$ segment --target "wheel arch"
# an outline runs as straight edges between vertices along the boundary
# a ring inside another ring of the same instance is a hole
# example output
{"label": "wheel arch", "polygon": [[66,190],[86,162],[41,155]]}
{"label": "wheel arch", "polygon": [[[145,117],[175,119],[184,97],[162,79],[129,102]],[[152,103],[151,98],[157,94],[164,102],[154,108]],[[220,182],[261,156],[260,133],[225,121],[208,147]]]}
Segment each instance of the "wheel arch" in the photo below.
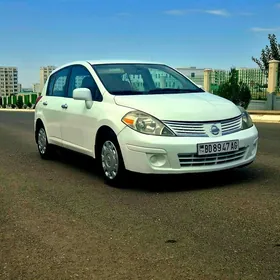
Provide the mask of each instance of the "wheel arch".
{"label": "wheel arch", "polygon": [[99,149],[102,142],[102,138],[103,140],[106,135],[114,135],[116,138],[117,140],[117,134],[110,126],[103,124],[105,125],[100,126],[98,130],[97,131],[95,138],[94,151],[94,158],[95,156],[95,159],[98,154]]}
{"label": "wheel arch", "polygon": [[41,129],[41,127],[45,128],[44,124],[41,118],[39,118],[36,120],[35,127],[35,139],[37,144],[38,140],[38,136],[37,133],[40,127]]}
{"label": "wheel arch", "polygon": [[92,151],[93,156],[95,159],[97,154],[96,154],[98,146],[100,139],[102,139],[101,136],[107,133],[111,133],[115,136],[117,140],[119,133],[127,126],[122,122],[112,121],[119,117],[113,116],[108,116],[108,114],[107,114],[98,120],[98,124],[96,128],[93,136]]}

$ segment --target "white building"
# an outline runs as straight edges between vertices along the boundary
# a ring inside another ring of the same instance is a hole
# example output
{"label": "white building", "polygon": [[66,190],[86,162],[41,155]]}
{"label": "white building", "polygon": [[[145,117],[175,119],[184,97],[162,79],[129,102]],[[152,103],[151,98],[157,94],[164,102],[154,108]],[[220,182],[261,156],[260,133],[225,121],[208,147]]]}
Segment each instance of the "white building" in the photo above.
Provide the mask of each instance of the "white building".
{"label": "white building", "polygon": [[203,86],[204,80],[204,68],[188,67],[177,67],[176,70],[177,70],[186,76],[190,79],[195,83],[199,85]]}
{"label": "white building", "polygon": [[6,67],[0,66],[0,96],[8,96],[19,93],[18,92],[18,71],[17,67]]}
{"label": "white building", "polygon": [[40,83],[36,83],[32,85],[32,91],[35,93],[40,93],[41,86]]}
{"label": "white building", "polygon": [[19,83],[18,86],[18,93],[22,91],[22,84]]}
{"label": "white building", "polygon": [[55,66],[42,66],[40,69],[40,85],[39,92],[41,93],[45,84],[47,80],[50,75],[56,68]]}

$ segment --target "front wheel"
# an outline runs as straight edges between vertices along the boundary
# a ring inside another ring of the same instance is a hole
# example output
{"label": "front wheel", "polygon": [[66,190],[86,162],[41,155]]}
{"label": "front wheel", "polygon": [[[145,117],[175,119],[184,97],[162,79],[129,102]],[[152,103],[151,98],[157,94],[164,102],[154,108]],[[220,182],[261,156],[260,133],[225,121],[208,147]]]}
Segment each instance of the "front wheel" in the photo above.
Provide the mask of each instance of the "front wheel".
{"label": "front wheel", "polygon": [[40,127],[37,131],[36,133],[38,134],[36,135],[37,141],[37,147],[41,158],[46,159],[50,159],[53,157],[54,151],[53,146],[51,146],[48,142],[47,135],[45,130],[44,127]]}
{"label": "front wheel", "polygon": [[126,173],[122,156],[120,148],[117,140],[114,135],[109,135],[103,138],[101,142],[99,160],[104,179],[107,184],[116,187],[123,187],[124,180],[123,180]]}

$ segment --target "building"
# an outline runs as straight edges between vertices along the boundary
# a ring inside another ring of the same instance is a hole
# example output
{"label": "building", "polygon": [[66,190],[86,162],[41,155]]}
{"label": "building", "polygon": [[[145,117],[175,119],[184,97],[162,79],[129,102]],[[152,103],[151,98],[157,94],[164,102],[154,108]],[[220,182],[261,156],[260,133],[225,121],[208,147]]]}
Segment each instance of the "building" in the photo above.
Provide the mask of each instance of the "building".
{"label": "building", "polygon": [[240,81],[248,85],[250,89],[252,96],[257,99],[260,98],[266,98],[267,87],[268,83],[268,78],[263,71],[262,71],[258,68],[237,68],[239,81]]}
{"label": "building", "polygon": [[22,84],[19,83],[18,86],[18,93],[22,91]]}
{"label": "building", "polygon": [[177,67],[176,70],[177,70],[190,79],[195,83],[198,85],[199,85],[203,86],[204,80],[204,68],[188,67]]}
{"label": "building", "polygon": [[47,80],[50,75],[56,68],[55,66],[44,66],[40,68],[40,87],[39,92],[41,93],[45,84]]}
{"label": "building", "polygon": [[[252,87],[256,85],[263,85],[267,84],[267,78],[263,72],[258,68],[236,68],[238,75],[238,80],[246,84],[250,87]],[[229,79],[229,75],[230,71],[226,70],[223,70],[213,69],[211,75],[211,83],[214,84],[219,85],[223,83]]]}
{"label": "building", "polygon": [[8,96],[19,93],[18,92],[18,69],[15,67],[6,67],[0,66],[0,96]]}
{"label": "building", "polygon": [[[266,96],[267,82],[267,78],[265,74],[258,68],[236,68],[238,76],[238,81],[242,82],[248,86],[250,90],[253,97],[254,98],[262,97]],[[210,91],[215,92],[219,87],[222,83],[226,82],[229,78],[230,71],[228,70],[223,70],[213,69],[211,75],[211,87]]]}
{"label": "building", "polygon": [[40,89],[41,89],[40,83],[36,83],[32,85],[32,91],[35,93],[40,93]]}
{"label": "building", "polygon": [[264,72],[263,72],[258,68],[247,68],[243,67],[245,68],[237,68],[239,81],[241,81],[248,85],[248,86],[253,87],[258,85],[262,86],[267,84],[267,78]]}
{"label": "building", "polygon": [[22,88],[21,92],[34,92],[32,90],[34,89],[30,88]]}
{"label": "building", "polygon": [[219,85],[225,82],[229,79],[229,75],[230,71],[226,70],[217,69],[213,69],[211,75],[211,84],[218,85]]}
{"label": "building", "polygon": [[[154,81],[156,87],[163,88],[167,87],[168,88],[180,88],[181,85],[180,82],[170,75],[169,75],[164,72],[160,72],[157,70],[151,70],[151,74]],[[192,80],[198,85],[199,85],[203,86],[204,76],[204,69],[198,69],[195,67],[185,68],[187,67],[183,67],[179,68],[175,68],[177,70]],[[143,82],[141,75],[131,75],[130,77],[130,81],[136,86],[138,90],[145,90]]]}

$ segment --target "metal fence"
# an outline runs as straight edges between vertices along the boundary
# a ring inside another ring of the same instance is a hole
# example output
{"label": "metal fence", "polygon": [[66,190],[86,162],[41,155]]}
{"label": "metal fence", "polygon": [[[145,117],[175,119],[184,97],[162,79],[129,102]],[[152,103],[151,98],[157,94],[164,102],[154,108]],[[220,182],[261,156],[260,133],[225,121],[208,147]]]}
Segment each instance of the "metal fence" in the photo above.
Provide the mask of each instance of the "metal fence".
{"label": "metal fence", "polygon": [[35,104],[36,100],[38,96],[39,95],[35,93],[33,94],[19,95],[5,96],[1,97],[0,95],[0,105],[3,106],[16,105],[19,98],[19,96],[22,100],[23,104],[24,104],[28,105],[29,103],[34,104]]}
{"label": "metal fence", "polygon": [[[250,91],[251,91],[252,99],[257,100],[266,100],[268,82],[268,78],[262,73],[254,69],[251,74],[250,71],[248,71],[237,70],[238,72],[238,78],[239,82],[243,82],[244,83],[249,87]],[[230,71],[226,71],[222,70],[220,71],[214,70],[211,74],[211,83],[210,92],[215,93],[219,89],[220,85],[228,81],[230,75]]]}

